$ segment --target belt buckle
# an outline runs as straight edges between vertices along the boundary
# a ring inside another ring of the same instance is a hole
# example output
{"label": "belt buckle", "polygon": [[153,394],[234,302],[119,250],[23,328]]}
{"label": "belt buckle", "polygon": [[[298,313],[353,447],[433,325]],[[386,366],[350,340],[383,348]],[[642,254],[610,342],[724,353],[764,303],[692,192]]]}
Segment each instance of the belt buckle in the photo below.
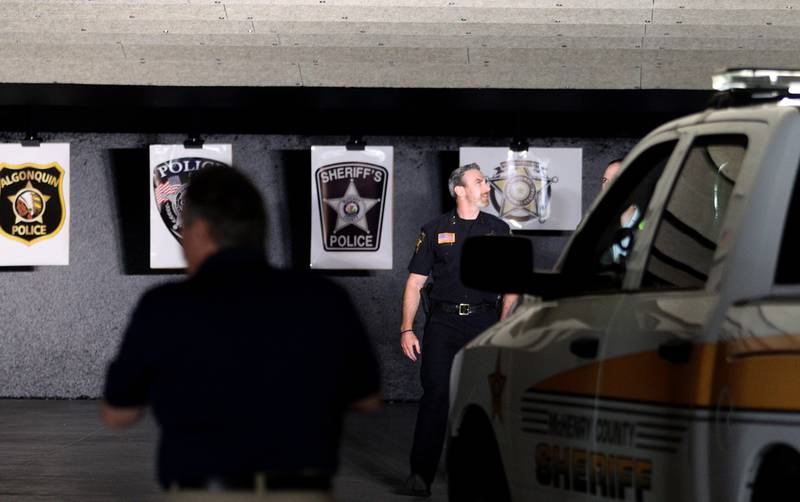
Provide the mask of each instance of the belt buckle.
{"label": "belt buckle", "polygon": [[458,314],[461,316],[465,316],[470,315],[471,311],[470,310],[470,305],[468,304],[467,304],[462,303],[458,304]]}

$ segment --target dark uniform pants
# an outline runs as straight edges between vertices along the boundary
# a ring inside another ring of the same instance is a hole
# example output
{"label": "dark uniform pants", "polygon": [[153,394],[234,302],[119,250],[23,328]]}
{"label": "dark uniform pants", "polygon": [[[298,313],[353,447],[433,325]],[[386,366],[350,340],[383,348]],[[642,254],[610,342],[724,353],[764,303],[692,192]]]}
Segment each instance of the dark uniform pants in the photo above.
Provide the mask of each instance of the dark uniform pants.
{"label": "dark uniform pants", "polygon": [[435,312],[425,327],[421,349],[421,381],[424,392],[419,406],[410,461],[411,472],[420,475],[429,485],[433,482],[441,454],[446,433],[449,404],[449,388],[451,367],[455,354],[467,343],[499,319],[495,311],[483,311],[468,316],[439,312]]}

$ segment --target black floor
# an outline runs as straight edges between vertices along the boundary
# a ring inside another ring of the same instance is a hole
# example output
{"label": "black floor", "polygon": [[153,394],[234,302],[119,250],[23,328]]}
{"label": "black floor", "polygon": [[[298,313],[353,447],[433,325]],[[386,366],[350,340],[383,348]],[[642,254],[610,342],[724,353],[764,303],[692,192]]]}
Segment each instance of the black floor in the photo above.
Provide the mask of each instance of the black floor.
{"label": "black floor", "polygon": [[[38,501],[67,502],[133,501],[137,502],[160,501],[160,493],[155,481],[153,464],[156,436],[155,424],[150,418],[126,432],[112,432],[100,424],[97,401],[27,400],[0,400],[0,502]],[[371,415],[350,415],[346,422],[339,474],[336,479],[335,490],[339,501],[346,502],[412,502],[417,499],[394,494],[407,472],[407,459],[417,406],[410,404],[388,404],[382,412]],[[437,478],[431,499],[421,499],[439,502],[447,501],[445,484]]]}

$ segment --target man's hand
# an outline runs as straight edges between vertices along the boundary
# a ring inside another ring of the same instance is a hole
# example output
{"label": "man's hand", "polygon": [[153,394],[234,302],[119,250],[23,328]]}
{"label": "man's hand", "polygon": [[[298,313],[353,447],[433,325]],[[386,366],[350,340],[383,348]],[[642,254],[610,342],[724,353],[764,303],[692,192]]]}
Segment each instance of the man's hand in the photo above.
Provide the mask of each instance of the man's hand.
{"label": "man's hand", "polygon": [[375,393],[352,403],[350,408],[354,411],[364,413],[369,413],[379,411],[383,406],[382,396],[381,393]]}
{"label": "man's hand", "polygon": [[114,429],[120,429],[128,427],[136,423],[144,416],[145,407],[115,407],[110,405],[105,401],[101,401],[101,418],[105,424]]}
{"label": "man's hand", "polygon": [[400,325],[401,337],[401,347],[405,355],[413,361],[417,361],[417,355],[421,353],[419,342],[411,327],[413,326],[415,318],[420,301],[420,291],[427,280],[427,276],[413,273],[409,273],[403,293],[402,316]]}
{"label": "man's hand", "polygon": [[417,361],[417,355],[421,354],[421,351],[418,339],[413,331],[407,331],[401,334],[401,347],[404,353],[407,357],[413,361]]}
{"label": "man's hand", "polygon": [[508,316],[518,300],[521,295],[515,294],[504,294],[502,300],[502,306],[500,319],[503,320]]}

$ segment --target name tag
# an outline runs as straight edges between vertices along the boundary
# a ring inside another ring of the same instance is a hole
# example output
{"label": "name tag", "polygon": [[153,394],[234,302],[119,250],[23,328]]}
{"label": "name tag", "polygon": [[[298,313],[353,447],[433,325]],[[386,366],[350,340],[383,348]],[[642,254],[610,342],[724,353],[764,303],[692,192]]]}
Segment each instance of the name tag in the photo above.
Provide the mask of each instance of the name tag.
{"label": "name tag", "polygon": [[438,236],[438,244],[451,244],[455,243],[455,233],[439,233]]}

